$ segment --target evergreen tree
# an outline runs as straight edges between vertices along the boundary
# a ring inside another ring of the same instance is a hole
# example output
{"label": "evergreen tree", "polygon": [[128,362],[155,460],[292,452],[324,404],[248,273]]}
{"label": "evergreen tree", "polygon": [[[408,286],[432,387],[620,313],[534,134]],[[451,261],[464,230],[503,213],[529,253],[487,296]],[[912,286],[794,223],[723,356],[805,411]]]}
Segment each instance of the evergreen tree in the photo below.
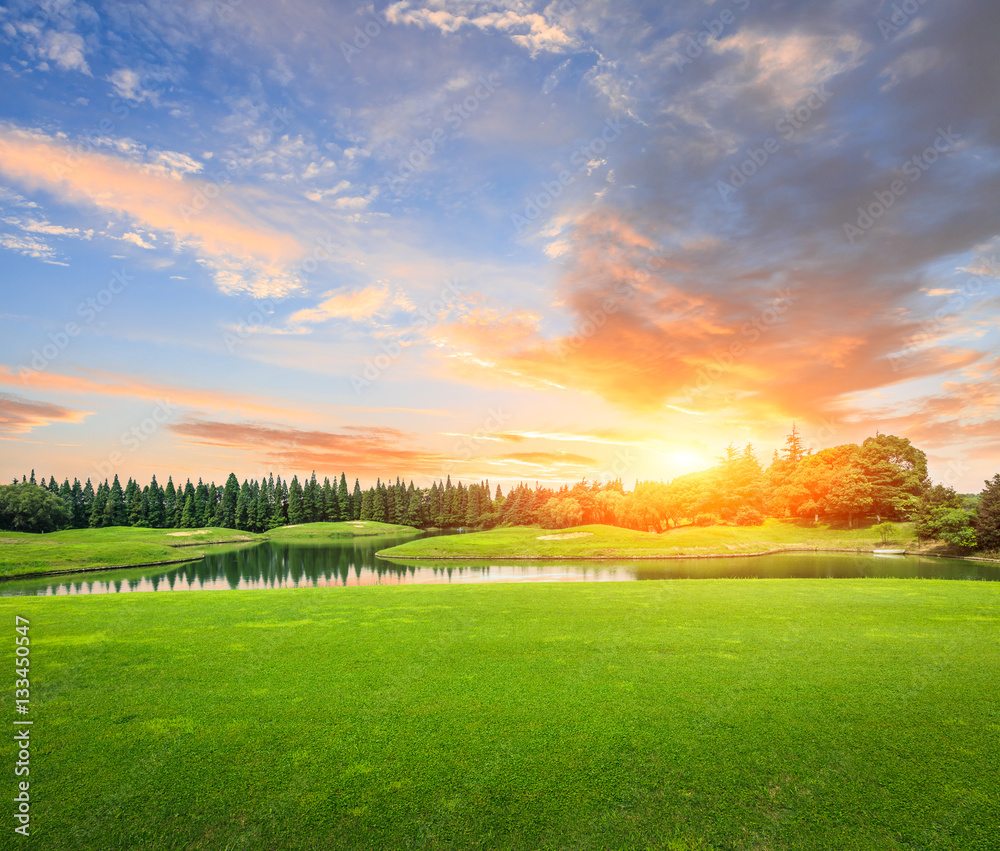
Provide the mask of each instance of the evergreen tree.
{"label": "evergreen tree", "polygon": [[79,528],[83,528],[90,525],[90,519],[92,514],[94,501],[96,496],[95,491],[90,479],[88,478],[83,489],[83,508],[84,518],[83,523]]}
{"label": "evergreen tree", "polygon": [[163,528],[165,524],[165,509],[164,505],[165,499],[164,491],[157,483],[155,475],[153,475],[149,487],[147,499],[147,521],[149,526],[153,528]]}
{"label": "evergreen tree", "polygon": [[363,499],[362,492],[359,484],[359,480],[356,478],[351,498],[351,520],[356,520],[360,519]]}
{"label": "evergreen tree", "polygon": [[125,505],[123,490],[116,473],[110,489],[107,502],[105,506],[104,515],[104,526],[125,526],[127,522],[127,515]]}
{"label": "evergreen tree", "polygon": [[991,552],[1000,550],[1000,474],[996,474],[993,479],[985,481],[985,487],[980,494],[974,526],[977,543],[980,548]]}
{"label": "evergreen tree", "polygon": [[372,514],[371,519],[377,522],[387,522],[387,504],[386,489],[384,485],[377,486],[373,496]]}
{"label": "evergreen tree", "polygon": [[322,496],[318,484],[315,471],[312,471],[311,477],[303,489],[303,512],[307,522],[318,522],[322,517]]}
{"label": "evergreen tree", "polygon": [[338,522],[341,518],[341,512],[338,499],[337,490],[332,484],[328,478],[325,478],[323,488],[323,518],[329,522]]}
{"label": "evergreen tree", "polygon": [[797,464],[805,454],[801,439],[793,422],[792,432],[786,438],[786,445],[783,451],[785,461],[791,464]]}
{"label": "evergreen tree", "polygon": [[206,500],[202,525],[207,526],[217,526],[217,515],[220,509],[221,503],[221,494],[213,481],[208,488],[208,494]]}
{"label": "evergreen tree", "polygon": [[172,476],[168,476],[168,484],[164,487],[163,500],[163,520],[160,528],[171,528],[173,525],[173,518],[175,513],[177,500],[178,499],[176,490],[172,480]]}
{"label": "evergreen tree", "polygon": [[195,525],[195,512],[194,499],[193,495],[188,495],[185,499],[184,506],[182,511],[181,526],[184,528],[193,528]]}
{"label": "evergreen tree", "polygon": [[236,518],[237,504],[240,493],[240,485],[234,473],[230,473],[224,487],[221,502],[221,513],[220,517],[221,521],[220,525],[226,528],[236,528]]}
{"label": "evergreen tree", "polygon": [[337,492],[337,499],[340,513],[337,519],[344,521],[352,519],[351,501],[345,473],[342,472]]}
{"label": "evergreen tree", "polygon": [[249,511],[252,500],[249,482],[245,479],[238,494],[235,517],[235,528],[244,531],[249,530]]}
{"label": "evergreen tree", "polygon": [[194,522],[197,527],[207,526],[211,526],[211,518],[209,515],[209,487],[199,478],[194,495]]}
{"label": "evergreen tree", "polygon": [[306,522],[303,501],[303,490],[296,476],[294,475],[289,487],[288,500],[288,521],[290,525],[297,525]]}
{"label": "evergreen tree", "polygon": [[[71,520],[73,528],[85,528],[87,525],[87,503],[85,493],[80,484],[79,480],[75,478],[72,488],[71,515]],[[93,490],[88,478],[88,487],[90,487],[91,500],[93,496]]]}
{"label": "evergreen tree", "polygon": [[147,525],[148,497],[148,486],[144,489],[139,491],[137,486],[136,491],[128,504],[128,525],[135,527],[142,527]]}
{"label": "evergreen tree", "polygon": [[359,519],[363,521],[370,521],[373,517],[374,489],[370,488],[364,494],[360,501],[360,514]]}

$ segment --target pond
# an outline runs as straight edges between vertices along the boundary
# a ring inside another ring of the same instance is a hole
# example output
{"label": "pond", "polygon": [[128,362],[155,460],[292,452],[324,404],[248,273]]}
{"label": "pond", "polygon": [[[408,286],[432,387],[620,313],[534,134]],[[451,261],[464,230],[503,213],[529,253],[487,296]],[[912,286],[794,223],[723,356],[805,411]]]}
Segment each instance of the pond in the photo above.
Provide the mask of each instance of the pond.
{"label": "pond", "polygon": [[53,595],[198,590],[231,590],[374,585],[443,584],[505,582],[621,581],[694,578],[837,578],[882,577],[1000,581],[1000,564],[916,556],[881,556],[847,553],[787,553],[758,557],[663,560],[587,560],[518,561],[512,560],[390,561],[376,557],[375,552],[412,539],[413,535],[366,537],[310,543],[270,542],[211,555],[202,560],[177,565],[122,569],[0,582],[0,596]]}

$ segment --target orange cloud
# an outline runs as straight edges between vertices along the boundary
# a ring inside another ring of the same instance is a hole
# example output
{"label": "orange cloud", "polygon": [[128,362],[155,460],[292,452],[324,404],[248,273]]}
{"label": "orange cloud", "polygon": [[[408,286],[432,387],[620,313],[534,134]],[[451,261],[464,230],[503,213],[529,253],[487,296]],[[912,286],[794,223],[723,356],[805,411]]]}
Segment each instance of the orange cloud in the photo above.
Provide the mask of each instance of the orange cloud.
{"label": "orange cloud", "polygon": [[258,397],[237,395],[216,390],[208,390],[155,383],[133,376],[89,370],[82,377],[23,369],[17,371],[0,365],[0,386],[25,387],[35,392],[45,392],[89,397],[118,397],[144,399],[156,401],[163,400],[172,405],[205,410],[218,410],[250,412],[271,416],[284,416],[289,406],[278,403],[269,404]]}
{"label": "orange cloud", "polygon": [[335,318],[346,318],[356,321],[369,319],[381,312],[389,298],[389,291],[382,287],[371,286],[358,290],[341,293],[326,293],[327,298],[315,308],[305,309],[296,312],[287,320],[290,326],[321,323]]}
{"label": "orange cloud", "polygon": [[23,434],[56,422],[80,423],[93,412],[75,410],[52,404],[30,400],[9,395],[0,395],[0,432],[11,434]]}
{"label": "orange cloud", "polygon": [[8,178],[26,188],[51,192],[67,203],[93,206],[141,222],[144,227],[172,235],[179,243],[192,245],[216,271],[217,284],[226,291],[248,290],[258,295],[283,295],[297,286],[287,266],[302,254],[302,247],[293,236],[277,231],[234,203],[235,189],[221,189],[216,183],[94,151],[80,151],[64,140],[9,126],[0,126],[0,169]]}
{"label": "orange cloud", "polygon": [[256,459],[283,469],[318,470],[329,476],[344,469],[372,475],[398,475],[403,468],[409,473],[440,475],[445,463],[443,456],[407,446],[412,437],[393,428],[379,427],[348,426],[337,432],[299,430],[285,425],[254,422],[229,423],[202,419],[191,419],[168,427],[172,433],[192,444],[225,447],[253,454]]}

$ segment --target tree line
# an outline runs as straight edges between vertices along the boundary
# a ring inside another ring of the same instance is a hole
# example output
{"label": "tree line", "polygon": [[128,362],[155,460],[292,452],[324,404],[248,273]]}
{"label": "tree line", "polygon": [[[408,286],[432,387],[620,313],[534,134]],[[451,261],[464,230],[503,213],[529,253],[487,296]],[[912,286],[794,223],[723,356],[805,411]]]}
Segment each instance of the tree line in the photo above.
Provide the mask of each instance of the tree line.
{"label": "tree line", "polygon": [[421,489],[398,478],[362,489],[358,478],[349,489],[345,472],[333,480],[269,477],[240,481],[231,473],[222,487],[202,482],[160,485],[154,476],[145,487],[130,478],[123,488],[117,475],[110,482],[35,480],[35,473],[0,488],[0,529],[41,532],[70,528],[133,526],[156,528],[193,528],[209,526],[261,532],[280,526],[322,521],[370,520],[419,527],[487,529],[502,525],[539,525],[554,529],[599,522],[644,531],[665,531],[680,525],[761,525],[767,517],[821,518],[851,525],[860,517],[887,521],[915,520],[918,536],[943,539],[961,548],[1000,549],[1000,474],[995,477],[978,497],[958,494],[950,487],[930,483],[925,453],[903,438],[879,433],[860,444],[845,444],[816,452],[805,449],[795,425],[765,469],[751,444],[741,450],[730,443],[712,468],[663,481],[639,481],[626,493],[620,478],[606,483],[584,481],[556,488],[520,483],[504,495],[499,485],[492,491],[489,482],[452,484],[450,477]]}

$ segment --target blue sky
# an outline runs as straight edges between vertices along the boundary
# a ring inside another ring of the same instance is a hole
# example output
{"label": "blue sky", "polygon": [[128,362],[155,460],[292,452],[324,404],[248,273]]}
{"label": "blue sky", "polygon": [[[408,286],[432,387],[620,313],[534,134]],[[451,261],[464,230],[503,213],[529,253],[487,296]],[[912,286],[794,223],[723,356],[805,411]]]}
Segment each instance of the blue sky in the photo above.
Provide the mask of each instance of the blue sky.
{"label": "blue sky", "polygon": [[710,465],[726,444],[753,442],[765,461],[795,423],[815,450],[887,431],[908,437],[929,454],[933,478],[971,492],[1000,467],[997,331],[999,79],[994,47],[1000,11],[989,2],[586,2],[402,2],[369,6],[306,2],[81,3],[64,0],[0,8],[0,260],[4,274],[0,315],[0,475],[177,477],[317,473],[501,481],[664,478]]}

